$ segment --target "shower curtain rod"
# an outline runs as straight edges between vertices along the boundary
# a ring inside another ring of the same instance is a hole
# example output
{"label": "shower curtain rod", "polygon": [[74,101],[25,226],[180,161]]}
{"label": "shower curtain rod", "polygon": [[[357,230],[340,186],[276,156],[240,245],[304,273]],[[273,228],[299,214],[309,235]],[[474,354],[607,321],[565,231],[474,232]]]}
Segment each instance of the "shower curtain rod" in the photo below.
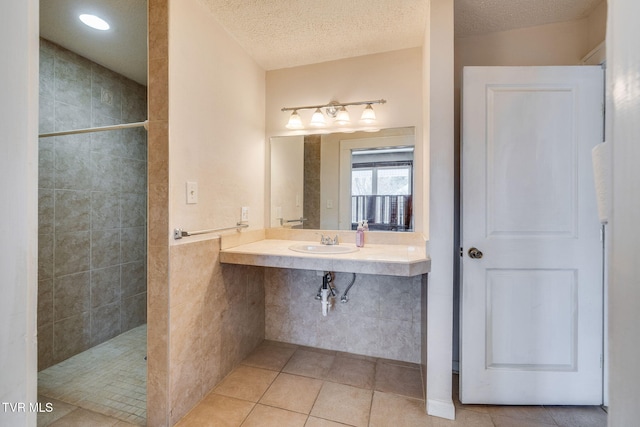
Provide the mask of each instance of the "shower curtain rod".
{"label": "shower curtain rod", "polygon": [[148,120],[144,120],[146,121],[140,122],[130,123],[98,127],[56,132],[40,134],[39,138],[58,136],[77,134],[97,132],[140,127],[143,127],[148,130]]}

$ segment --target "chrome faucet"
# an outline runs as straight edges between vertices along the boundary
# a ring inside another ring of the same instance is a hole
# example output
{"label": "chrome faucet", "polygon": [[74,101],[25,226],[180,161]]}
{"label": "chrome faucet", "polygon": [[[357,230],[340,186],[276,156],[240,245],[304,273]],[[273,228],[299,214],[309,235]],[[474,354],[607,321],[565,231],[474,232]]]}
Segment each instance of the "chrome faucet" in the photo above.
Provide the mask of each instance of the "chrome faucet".
{"label": "chrome faucet", "polygon": [[338,245],[339,243],[338,235],[337,235],[333,238],[332,238],[329,236],[325,236],[322,234],[320,234],[321,238],[320,242],[324,245]]}

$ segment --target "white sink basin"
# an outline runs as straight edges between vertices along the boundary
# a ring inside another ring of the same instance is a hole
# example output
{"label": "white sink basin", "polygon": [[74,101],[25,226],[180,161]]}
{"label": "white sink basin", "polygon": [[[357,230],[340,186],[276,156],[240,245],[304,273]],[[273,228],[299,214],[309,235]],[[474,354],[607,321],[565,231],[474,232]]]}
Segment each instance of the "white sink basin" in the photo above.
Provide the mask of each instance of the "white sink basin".
{"label": "white sink basin", "polygon": [[298,252],[310,254],[341,254],[350,253],[358,251],[358,248],[353,246],[333,245],[311,244],[297,244],[289,247],[289,249]]}

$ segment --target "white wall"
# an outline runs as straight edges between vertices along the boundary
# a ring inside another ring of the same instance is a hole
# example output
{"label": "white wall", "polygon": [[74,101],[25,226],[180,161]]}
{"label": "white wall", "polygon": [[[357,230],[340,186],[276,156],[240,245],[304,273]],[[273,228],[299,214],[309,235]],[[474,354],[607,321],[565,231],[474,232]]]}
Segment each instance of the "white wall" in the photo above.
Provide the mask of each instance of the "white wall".
{"label": "white wall", "polygon": [[428,199],[425,199],[425,210],[429,209],[429,252],[432,259],[431,271],[428,277],[426,314],[427,340],[426,351],[427,413],[453,419],[455,412],[452,400],[452,336],[454,272],[454,123],[454,40],[453,3],[449,0],[432,0],[424,46],[424,68],[425,138],[429,141],[424,152],[424,163],[430,165],[429,179],[425,181],[425,188],[429,189]]}
{"label": "white wall", "polygon": [[[3,201],[0,217],[0,267],[1,275],[0,320],[0,402],[14,404],[36,402],[37,388],[37,349],[36,326],[37,282],[37,236],[38,86],[39,53],[38,36],[38,2],[34,0],[4,3],[0,19],[0,56],[3,62],[0,72],[1,91],[0,106],[0,197]],[[0,426],[36,426],[36,413],[29,411],[12,412],[3,404],[0,408]]]}
{"label": "white wall", "polygon": [[[422,137],[422,62],[421,48],[414,48],[297,67],[268,71],[266,79],[266,132],[268,137],[273,136],[290,135],[296,133],[285,128],[290,112],[282,112],[280,108],[324,104],[334,100],[341,102],[351,102],[380,99],[385,99],[388,103],[381,105],[373,105],[378,121],[377,125],[380,129],[415,126],[416,136],[416,158],[422,157],[423,148]],[[421,164],[416,164],[416,194],[423,196],[423,170]],[[427,231],[422,215],[416,221],[416,231]],[[299,111],[304,123],[308,123],[312,110]],[[356,122],[359,118],[351,111],[351,120]],[[361,113],[362,107],[350,109]],[[421,199],[417,197],[416,204],[422,204]]]}
{"label": "white wall", "polygon": [[[265,73],[220,26],[203,3],[195,0],[181,0],[170,3],[169,77],[170,153],[169,161],[170,181],[170,229],[181,228],[188,230],[234,226],[240,219],[242,206],[249,207],[249,221],[251,228],[264,228],[265,136]],[[197,181],[199,194],[198,204],[186,204],[186,181]]]}
{"label": "white wall", "polygon": [[588,23],[587,18],[577,21],[558,23],[474,36],[455,38],[456,62],[467,65],[577,65],[582,57],[590,50],[589,39]]}
{"label": "white wall", "polygon": [[640,323],[640,267],[637,249],[640,233],[638,222],[640,215],[640,169],[637,164],[640,156],[640,52],[637,47],[640,34],[637,18],[640,14],[640,3],[636,0],[609,0],[609,12],[607,36],[608,101],[607,116],[607,140],[613,144],[613,206],[610,224],[611,250],[609,261],[609,340],[610,397],[608,425],[614,427],[637,425],[640,418],[640,406],[637,401],[640,394],[640,335],[637,330]]}
{"label": "white wall", "polygon": [[589,50],[593,49],[606,39],[607,23],[607,1],[603,0],[598,6],[596,6],[587,18],[588,38],[588,48]]}

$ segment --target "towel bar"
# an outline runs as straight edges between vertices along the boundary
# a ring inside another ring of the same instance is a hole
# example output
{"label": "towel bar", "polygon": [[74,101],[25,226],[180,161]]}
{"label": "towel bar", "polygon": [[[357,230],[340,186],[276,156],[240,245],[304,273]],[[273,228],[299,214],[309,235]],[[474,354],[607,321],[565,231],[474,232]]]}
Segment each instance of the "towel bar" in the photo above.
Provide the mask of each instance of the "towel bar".
{"label": "towel bar", "polygon": [[174,239],[178,240],[179,239],[190,236],[197,235],[213,233],[230,230],[245,228],[249,227],[247,223],[238,222],[235,226],[219,228],[215,229],[202,230],[189,232],[178,228],[174,229]]}

